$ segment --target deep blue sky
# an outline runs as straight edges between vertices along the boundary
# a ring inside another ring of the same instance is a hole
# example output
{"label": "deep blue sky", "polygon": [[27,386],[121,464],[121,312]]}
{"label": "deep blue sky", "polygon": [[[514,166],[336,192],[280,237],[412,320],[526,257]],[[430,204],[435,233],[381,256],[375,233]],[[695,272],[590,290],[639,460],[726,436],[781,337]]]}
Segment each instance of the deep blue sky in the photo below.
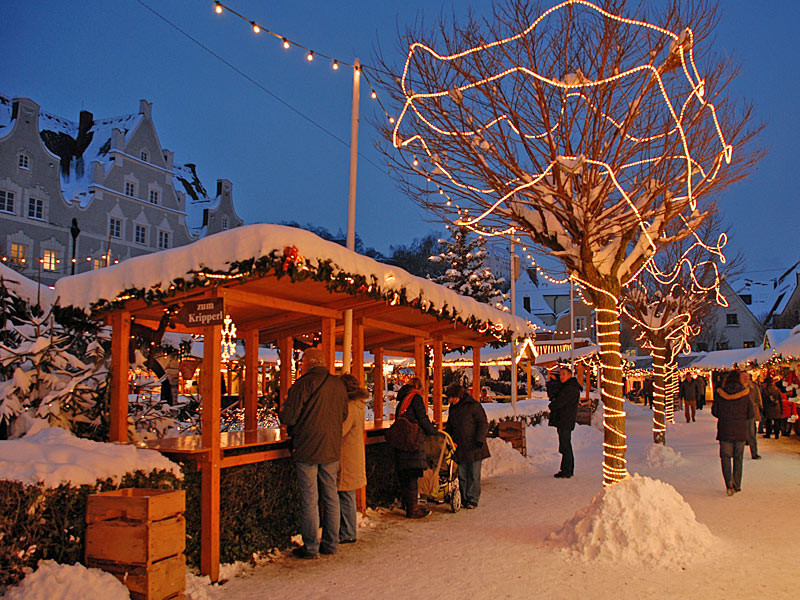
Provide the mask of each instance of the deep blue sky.
{"label": "deep blue sky", "polygon": [[[334,231],[346,228],[348,148],[303,119],[173,29],[135,0],[4,0],[0,32],[0,93],[32,97],[46,111],[75,120],[82,108],[101,118],[136,112],[140,97],[153,102],[153,114],[162,145],[176,151],[176,161],[197,163],[201,179],[212,189],[217,177],[232,180],[237,210],[247,223],[292,220],[324,226]],[[750,277],[767,278],[800,259],[800,209],[795,178],[800,90],[798,75],[800,4],[789,0],[755,3],[745,0],[721,0],[722,18],[715,48],[742,60],[742,72],[732,92],[754,101],[759,118],[768,124],[761,140],[770,153],[748,180],[733,187],[721,200],[733,250],[743,250]],[[350,134],[351,70],[332,70],[328,61],[307,62],[301,49],[283,50],[278,40],[265,34],[254,35],[244,23],[230,15],[217,16],[207,0],[142,0],[288,103],[348,142]],[[396,31],[422,15],[432,20],[442,9],[464,15],[469,5],[479,14],[487,11],[489,1],[404,0],[400,2],[305,0],[275,2],[230,0],[231,6],[265,26],[313,49],[349,61],[357,56],[370,63],[377,42],[390,51],[396,51]],[[357,230],[366,243],[383,251],[441,227],[425,221],[426,215],[399,192],[374,146],[376,135],[364,118],[361,122]],[[361,116],[374,115],[368,92],[362,92]]]}

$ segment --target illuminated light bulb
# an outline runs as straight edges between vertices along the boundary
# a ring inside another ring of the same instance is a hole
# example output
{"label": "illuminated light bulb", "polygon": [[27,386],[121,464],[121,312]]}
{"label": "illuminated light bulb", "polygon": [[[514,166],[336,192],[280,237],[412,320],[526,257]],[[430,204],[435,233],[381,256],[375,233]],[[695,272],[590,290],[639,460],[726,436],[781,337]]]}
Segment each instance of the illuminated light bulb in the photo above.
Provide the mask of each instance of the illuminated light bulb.
{"label": "illuminated light bulb", "polygon": [[285,38],[282,39],[282,44],[285,49],[289,49],[290,47],[290,42]]}
{"label": "illuminated light bulb", "polygon": [[413,161],[413,165],[416,166],[418,166],[419,162],[416,158]]}
{"label": "illuminated light bulb", "polygon": [[394,123],[395,121],[394,117],[391,117],[391,115],[388,119],[390,123]]}
{"label": "illuminated light bulb", "polygon": [[260,26],[254,22],[251,21],[252,28],[254,33],[258,34],[261,30]]}
{"label": "illuminated light bulb", "polygon": [[371,97],[372,99],[376,99],[377,97],[377,95],[375,91],[373,90],[371,93]]}
{"label": "illuminated light bulb", "polygon": [[337,60],[334,60],[332,66],[333,70],[338,70],[339,68],[339,66]]}
{"label": "illuminated light bulb", "polygon": [[215,2],[215,11],[217,14],[221,14],[223,12],[223,8],[219,1]]}
{"label": "illuminated light bulb", "polygon": [[306,58],[307,58],[307,61],[313,61],[314,55],[313,56],[313,51],[309,51]]}

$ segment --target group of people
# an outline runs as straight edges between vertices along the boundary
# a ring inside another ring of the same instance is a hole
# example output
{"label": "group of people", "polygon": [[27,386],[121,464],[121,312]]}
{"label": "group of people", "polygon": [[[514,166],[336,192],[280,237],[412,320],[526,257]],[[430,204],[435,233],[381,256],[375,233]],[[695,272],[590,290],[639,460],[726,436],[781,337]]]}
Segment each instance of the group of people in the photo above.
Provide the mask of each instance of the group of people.
{"label": "group of people", "polygon": [[[339,377],[331,375],[321,348],[308,348],[303,355],[300,366],[300,376],[289,389],[286,402],[278,413],[291,438],[291,450],[301,501],[301,530],[303,545],[291,551],[297,558],[312,559],[322,554],[335,554],[339,544],[354,543],[357,539],[356,490],[366,487],[366,466],[364,442],[365,406],[369,393],[354,376],[345,373]],[[480,500],[482,461],[490,456],[487,443],[488,423],[484,409],[461,385],[453,384],[445,391],[450,403],[448,420],[445,429],[456,444],[455,454],[462,505],[469,509],[477,507]],[[423,518],[431,511],[418,503],[418,481],[428,467],[424,446],[421,442],[415,449],[395,451],[395,466],[399,481],[401,501],[407,518]],[[437,429],[429,420],[422,392],[422,380],[414,377],[397,392],[396,419],[402,418],[419,427],[424,435],[437,435]],[[320,522],[319,507],[321,502],[323,515],[321,540],[318,534]]]}

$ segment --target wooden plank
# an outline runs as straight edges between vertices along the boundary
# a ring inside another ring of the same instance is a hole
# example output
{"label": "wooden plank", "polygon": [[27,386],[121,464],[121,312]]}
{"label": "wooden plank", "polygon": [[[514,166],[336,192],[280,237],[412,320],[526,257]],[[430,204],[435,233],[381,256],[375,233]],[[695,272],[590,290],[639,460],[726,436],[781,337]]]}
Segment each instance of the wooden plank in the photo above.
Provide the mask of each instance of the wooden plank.
{"label": "wooden plank", "polygon": [[120,519],[90,523],[86,528],[85,549],[87,559],[105,560],[132,565],[148,565],[168,557],[180,554],[184,551],[186,538],[184,517],[180,515],[154,522],[125,521]]}
{"label": "wooden plank", "polygon": [[125,488],[93,494],[87,496],[86,519],[87,524],[114,519],[124,519],[128,521],[138,521],[142,522],[155,521],[175,516],[183,513],[185,509],[185,491],[136,488]]}
{"label": "wooden plank", "polygon": [[108,437],[110,442],[128,442],[128,370],[131,335],[131,315],[125,310],[115,310],[111,315],[111,402],[109,419],[110,419]]}
{"label": "wooden plank", "polygon": [[232,302],[256,306],[260,308],[267,308],[322,317],[333,318],[341,318],[341,311],[334,310],[321,305],[317,305],[300,302],[283,298],[250,292],[234,288],[225,288],[220,290],[219,295]]}
{"label": "wooden plank", "polygon": [[371,318],[364,318],[363,323],[365,327],[378,329],[401,334],[407,335],[411,337],[418,337],[427,338],[428,334],[425,330],[404,326],[396,323],[383,321]]}
{"label": "wooden plank", "polygon": [[245,352],[244,409],[245,409],[244,422],[245,430],[254,430],[258,428],[258,418],[257,414],[258,406],[259,336],[259,331],[254,329],[244,332]]}
{"label": "wooden plank", "polygon": [[527,397],[529,400],[532,396],[532,370],[531,359],[527,359],[526,362],[527,391]]}
{"label": "wooden plank", "polygon": [[288,457],[291,455],[288,448],[281,448],[281,449],[262,451],[225,457],[221,459],[221,468],[227,468],[279,459]]}
{"label": "wooden plank", "polygon": [[331,373],[335,373],[335,362],[336,340],[335,334],[336,326],[336,320],[333,318],[322,318],[322,338],[320,344],[325,357],[326,365]]}
{"label": "wooden plank", "polygon": [[422,383],[422,388],[421,392],[424,401],[427,406],[428,392],[425,363],[425,353],[426,349],[424,337],[416,337],[414,343],[415,373]]}
{"label": "wooden plank", "polygon": [[443,343],[441,337],[433,339],[433,400],[434,420],[438,429],[442,429],[442,406],[443,384],[443,370],[442,366],[443,360]]}
{"label": "wooden plank", "polygon": [[377,426],[381,426],[383,422],[383,409],[384,385],[383,368],[384,360],[383,347],[373,349],[374,360],[373,377],[373,402],[374,422]]}
{"label": "wooden plank", "polygon": [[146,567],[112,562],[95,559],[87,559],[87,566],[91,568],[98,568],[110,573],[116,577],[129,589],[132,599],[172,599],[181,597],[185,589],[186,570],[185,557],[182,553],[154,563]]}
{"label": "wooden plank", "polygon": [[473,345],[472,349],[473,353],[472,378],[472,394],[474,399],[480,401],[481,391],[480,370],[481,358],[480,360],[481,352],[481,345]]}
{"label": "wooden plank", "polygon": [[352,363],[351,372],[358,381],[360,386],[364,386],[364,325],[361,319],[353,319],[352,350]]}
{"label": "wooden plank", "polygon": [[210,576],[212,582],[216,582],[219,577],[220,535],[220,416],[221,399],[220,395],[221,327],[204,327],[204,353],[201,371],[202,426],[201,437],[203,447],[209,449],[206,462],[202,464],[201,487],[201,573]]}

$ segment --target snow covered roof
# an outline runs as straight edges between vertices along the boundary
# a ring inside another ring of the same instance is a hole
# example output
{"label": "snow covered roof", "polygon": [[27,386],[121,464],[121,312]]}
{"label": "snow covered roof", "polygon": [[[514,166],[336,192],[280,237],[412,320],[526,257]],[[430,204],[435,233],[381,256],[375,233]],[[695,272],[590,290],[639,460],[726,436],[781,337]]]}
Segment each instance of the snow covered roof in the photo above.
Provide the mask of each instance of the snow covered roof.
{"label": "snow covered roof", "polygon": [[800,260],[778,277],[768,281],[757,281],[747,278],[739,281],[733,286],[739,296],[747,295],[751,296],[750,310],[764,323],[770,316],[782,314],[797,285],[797,274],[800,269]]}
{"label": "snow covered roof", "polygon": [[709,352],[692,364],[692,368],[713,369],[726,369],[731,368],[736,364],[741,365],[753,359],[760,351],[754,348],[738,348],[736,349],[722,350]]}
{"label": "snow covered roof", "polygon": [[176,190],[186,193],[186,201],[185,208],[187,216],[186,221],[187,227],[193,234],[201,237],[205,235],[206,226],[203,221],[204,210],[216,210],[219,206],[220,196],[210,197],[207,189],[200,180],[195,166],[192,162],[187,164],[174,166],[174,178],[173,183]]}
{"label": "snow covered roof", "polygon": [[[158,297],[170,295],[176,286],[185,284],[208,285],[207,272],[232,274],[248,273],[242,261],[285,257],[285,250],[294,246],[303,259],[301,267],[320,280],[328,281],[341,274],[363,277],[365,285],[371,286],[385,298],[393,297],[396,302],[417,308],[423,312],[445,312],[453,321],[457,318],[476,327],[496,326],[521,337],[534,337],[534,330],[525,320],[458,294],[429,280],[412,275],[397,267],[384,264],[351,251],[333,242],[326,241],[308,231],[280,225],[256,224],[221,232],[185,246],[133,258],[103,269],[62,278],[56,284],[56,294],[60,305],[99,310],[110,308],[113,302],[124,297]],[[329,264],[331,273],[325,274]]]}
{"label": "snow covered roof", "polygon": [[[570,358],[570,350],[545,354],[540,354],[536,359],[535,364],[539,365],[561,361],[568,361]],[[599,345],[592,344],[574,349],[573,354],[574,358],[578,358],[592,355],[600,351]]]}
{"label": "snow covered roof", "polygon": [[767,349],[776,347],[789,337],[792,329],[768,329],[765,333],[764,342],[761,347]]}
{"label": "snow covered roof", "polygon": [[0,275],[3,278],[5,286],[30,304],[37,304],[37,298],[42,309],[46,311],[53,304],[54,294],[53,289],[45,285],[41,285],[12,269],[0,261]]}

